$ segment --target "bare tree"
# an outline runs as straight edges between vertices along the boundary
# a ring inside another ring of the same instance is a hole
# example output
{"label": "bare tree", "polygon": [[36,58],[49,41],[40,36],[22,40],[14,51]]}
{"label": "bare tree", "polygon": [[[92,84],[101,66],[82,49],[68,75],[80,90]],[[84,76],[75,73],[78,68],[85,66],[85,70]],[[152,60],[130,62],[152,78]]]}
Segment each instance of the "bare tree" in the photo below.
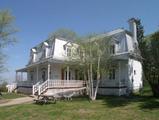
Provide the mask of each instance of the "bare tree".
{"label": "bare tree", "polygon": [[13,24],[14,18],[8,10],[0,10],[0,72],[2,72],[5,68],[4,62],[5,56],[5,54],[3,52],[3,48],[7,47],[7,46],[16,42],[16,40],[14,36],[14,33],[18,32],[17,31],[17,30],[14,26]]}

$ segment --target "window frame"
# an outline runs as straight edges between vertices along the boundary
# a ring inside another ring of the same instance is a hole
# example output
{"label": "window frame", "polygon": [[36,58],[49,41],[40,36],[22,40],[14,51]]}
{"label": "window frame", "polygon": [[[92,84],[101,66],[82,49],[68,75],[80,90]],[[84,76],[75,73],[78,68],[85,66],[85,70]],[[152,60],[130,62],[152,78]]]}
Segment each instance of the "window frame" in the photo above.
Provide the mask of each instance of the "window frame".
{"label": "window frame", "polygon": [[65,53],[66,56],[68,57],[72,56],[72,48],[70,46],[66,46]]}
{"label": "window frame", "polygon": [[116,71],[113,67],[113,69],[109,70],[109,80],[115,80],[116,78]]}
{"label": "window frame", "polygon": [[115,44],[111,44],[113,45],[110,45],[110,54],[115,54],[116,52],[116,48]]}

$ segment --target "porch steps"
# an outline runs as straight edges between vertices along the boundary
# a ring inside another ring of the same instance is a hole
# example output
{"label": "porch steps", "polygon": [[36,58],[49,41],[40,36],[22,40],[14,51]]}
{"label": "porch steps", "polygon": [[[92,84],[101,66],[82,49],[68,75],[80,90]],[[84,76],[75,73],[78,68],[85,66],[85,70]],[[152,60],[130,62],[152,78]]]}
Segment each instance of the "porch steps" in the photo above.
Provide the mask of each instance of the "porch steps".
{"label": "porch steps", "polygon": [[47,91],[42,94],[42,95],[46,96],[50,96],[55,94],[69,92],[74,92],[78,93],[87,88],[85,87],[81,87],[83,88],[72,88],[68,89],[70,88],[66,89],[51,89],[51,88],[47,90]]}
{"label": "porch steps", "polygon": [[74,92],[78,94],[78,93],[80,94],[85,88],[86,90],[86,85],[84,81],[80,80],[68,80],[70,81],[66,80],[48,80],[46,81],[41,84],[37,83],[38,84],[33,85],[33,96],[52,96],[56,94],[63,94],[67,92]]}

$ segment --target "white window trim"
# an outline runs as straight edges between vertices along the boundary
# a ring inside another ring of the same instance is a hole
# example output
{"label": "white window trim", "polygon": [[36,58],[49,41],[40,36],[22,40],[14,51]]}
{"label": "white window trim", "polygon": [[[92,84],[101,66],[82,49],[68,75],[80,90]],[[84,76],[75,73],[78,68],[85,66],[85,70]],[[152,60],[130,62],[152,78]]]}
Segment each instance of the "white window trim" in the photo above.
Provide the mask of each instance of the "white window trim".
{"label": "white window trim", "polygon": [[[72,56],[72,48],[70,46],[66,46],[65,53],[65,54],[67,57]],[[68,55],[68,49],[70,49],[70,55]]]}

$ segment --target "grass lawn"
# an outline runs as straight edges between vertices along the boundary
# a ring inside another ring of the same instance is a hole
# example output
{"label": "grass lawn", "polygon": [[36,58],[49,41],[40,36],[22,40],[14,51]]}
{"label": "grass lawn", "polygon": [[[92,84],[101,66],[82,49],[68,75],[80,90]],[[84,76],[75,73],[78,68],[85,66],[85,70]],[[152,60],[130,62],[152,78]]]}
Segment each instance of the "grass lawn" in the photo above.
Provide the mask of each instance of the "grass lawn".
{"label": "grass lawn", "polygon": [[0,95],[0,100],[3,99],[12,99],[26,96],[26,95],[14,93],[10,93],[4,92],[3,92],[1,97]]}
{"label": "grass lawn", "polygon": [[34,104],[26,104],[7,107],[1,107],[0,110],[0,119],[5,120],[158,120],[159,118],[159,99],[154,98],[149,95],[150,94],[145,94],[146,90],[142,92],[144,93],[141,95],[137,95],[130,97],[98,97],[97,101],[91,102],[87,100],[89,99],[85,98],[73,98],[73,101],[59,101],[55,104],[40,105]]}

